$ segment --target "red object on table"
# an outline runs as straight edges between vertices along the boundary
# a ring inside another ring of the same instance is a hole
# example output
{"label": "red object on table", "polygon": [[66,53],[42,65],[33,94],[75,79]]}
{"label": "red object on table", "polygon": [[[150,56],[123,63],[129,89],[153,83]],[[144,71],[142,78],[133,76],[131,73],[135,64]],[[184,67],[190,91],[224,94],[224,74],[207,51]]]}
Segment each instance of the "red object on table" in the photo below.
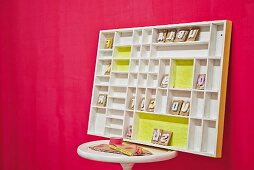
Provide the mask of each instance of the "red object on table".
{"label": "red object on table", "polygon": [[124,138],[118,137],[110,137],[110,141],[109,144],[112,145],[122,145],[123,139]]}

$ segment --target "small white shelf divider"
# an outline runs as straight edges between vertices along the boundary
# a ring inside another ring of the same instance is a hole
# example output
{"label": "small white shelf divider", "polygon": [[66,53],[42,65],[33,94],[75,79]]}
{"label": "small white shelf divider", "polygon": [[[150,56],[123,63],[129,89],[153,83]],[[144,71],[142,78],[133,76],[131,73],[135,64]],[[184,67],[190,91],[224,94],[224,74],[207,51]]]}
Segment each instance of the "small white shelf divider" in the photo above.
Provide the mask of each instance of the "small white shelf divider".
{"label": "small white shelf divider", "polygon": [[[232,22],[225,20],[219,21],[214,21],[154,26],[108,30],[104,30],[100,31],[98,47],[93,90],[91,104],[88,134],[106,137],[123,137],[125,141],[157,147],[207,156],[214,157],[221,157],[225,106],[228,69]],[[192,28],[200,28],[199,37],[194,41],[176,42],[160,43],[157,41],[159,32],[166,29],[171,30],[189,29]],[[152,133],[154,128],[172,131],[173,135],[168,146],[151,143]],[[173,115],[171,111],[172,100],[184,100],[190,102],[190,111],[189,116]],[[205,74],[205,87],[201,90],[196,87],[199,74]],[[96,105],[100,94],[107,95],[106,104],[105,106]],[[161,81],[165,75],[169,75],[169,82],[167,87],[161,87]],[[151,99],[155,99],[156,103],[153,113],[148,110],[148,106]],[[106,50],[105,45],[107,38],[113,38],[113,47]],[[132,125],[132,135],[130,140],[126,138],[127,129]],[[140,111],[140,103],[143,98],[145,105],[144,110]],[[111,72],[105,76],[105,71],[111,63]],[[134,99],[134,107],[132,110],[129,106],[132,99]],[[187,74],[190,76],[181,78],[180,74]]]}

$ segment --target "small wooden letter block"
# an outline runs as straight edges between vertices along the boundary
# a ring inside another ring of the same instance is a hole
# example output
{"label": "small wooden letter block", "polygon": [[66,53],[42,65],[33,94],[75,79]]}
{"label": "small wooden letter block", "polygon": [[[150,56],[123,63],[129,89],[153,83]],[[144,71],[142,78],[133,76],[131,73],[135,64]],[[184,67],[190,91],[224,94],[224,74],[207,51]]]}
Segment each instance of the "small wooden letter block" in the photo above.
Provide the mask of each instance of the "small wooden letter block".
{"label": "small wooden letter block", "polygon": [[126,133],[126,137],[127,139],[131,139],[132,131],[132,125],[129,125],[129,126]]}
{"label": "small wooden letter block", "polygon": [[150,112],[154,112],[155,104],[155,100],[156,99],[152,98],[149,103],[148,108],[149,113]]}
{"label": "small wooden letter block", "polygon": [[200,29],[198,28],[192,28],[189,33],[187,40],[188,41],[195,41],[197,39]]}
{"label": "small wooden letter block", "polygon": [[200,90],[204,90],[205,86],[206,74],[199,74],[197,81],[197,85],[196,88]]}
{"label": "small wooden letter block", "polygon": [[134,96],[133,99],[132,97],[129,103],[129,107],[128,105],[129,110],[134,110],[135,98]]}
{"label": "small wooden letter block", "polygon": [[181,108],[180,114],[183,116],[189,116],[190,106],[190,102],[188,101],[184,101]]}
{"label": "small wooden letter block", "polygon": [[106,38],[105,45],[106,50],[107,49],[111,49],[113,45],[113,38]]}
{"label": "small wooden letter block", "polygon": [[174,42],[176,36],[176,32],[178,31],[174,30],[170,30],[167,34],[165,42]]}
{"label": "small wooden letter block", "polygon": [[169,81],[169,77],[170,76],[166,75],[162,78],[161,85],[162,88],[167,88],[168,86]]}
{"label": "small wooden letter block", "polygon": [[111,71],[111,62],[106,68],[104,74],[105,75],[109,75]]}
{"label": "small wooden letter block", "polygon": [[145,109],[145,100],[144,96],[141,100],[139,107],[139,109],[140,111],[144,111]]}
{"label": "small wooden letter block", "polygon": [[176,42],[182,42],[186,41],[186,40],[188,36],[189,30],[179,30],[176,35],[175,43]]}
{"label": "small wooden letter block", "polygon": [[165,42],[167,34],[167,30],[160,30],[158,34],[158,39],[156,40],[160,43],[161,42]]}
{"label": "small wooden letter block", "polygon": [[163,129],[163,131],[158,144],[166,146],[168,145],[171,138],[173,132],[169,131],[164,131]]}
{"label": "small wooden letter block", "polygon": [[179,114],[183,101],[181,100],[174,100],[172,101],[171,112],[172,114],[177,115]]}
{"label": "small wooden letter block", "polygon": [[106,106],[107,98],[107,94],[99,94],[97,102],[97,106],[105,107]]}
{"label": "small wooden letter block", "polygon": [[162,130],[160,129],[154,129],[152,138],[151,142],[155,144],[157,144],[159,141],[162,134]]}

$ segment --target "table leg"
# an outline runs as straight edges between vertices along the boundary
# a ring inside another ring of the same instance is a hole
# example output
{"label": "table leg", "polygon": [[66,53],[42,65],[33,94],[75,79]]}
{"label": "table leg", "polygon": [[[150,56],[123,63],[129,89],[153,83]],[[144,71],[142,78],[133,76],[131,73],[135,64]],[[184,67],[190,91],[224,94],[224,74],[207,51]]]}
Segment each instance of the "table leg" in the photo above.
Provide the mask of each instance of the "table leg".
{"label": "table leg", "polygon": [[124,170],[132,170],[132,167],[135,165],[130,163],[123,164],[125,163],[121,164],[121,165],[123,169]]}

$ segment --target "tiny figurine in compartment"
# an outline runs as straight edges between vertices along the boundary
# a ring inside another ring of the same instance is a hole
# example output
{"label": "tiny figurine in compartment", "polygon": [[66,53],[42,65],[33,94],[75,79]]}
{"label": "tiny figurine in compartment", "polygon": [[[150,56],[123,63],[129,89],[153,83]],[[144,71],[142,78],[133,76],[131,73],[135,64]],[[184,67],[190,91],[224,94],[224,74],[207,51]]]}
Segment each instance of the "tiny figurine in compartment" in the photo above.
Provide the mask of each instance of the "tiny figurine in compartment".
{"label": "tiny figurine in compartment", "polygon": [[177,115],[179,114],[183,101],[181,100],[173,100],[172,103],[171,110],[172,114]]}
{"label": "tiny figurine in compartment", "polygon": [[139,107],[139,109],[140,111],[144,111],[145,109],[145,100],[144,96],[141,100]]}
{"label": "tiny figurine in compartment", "polygon": [[206,74],[199,74],[198,76],[196,88],[200,90],[204,90],[205,86]]}
{"label": "tiny figurine in compartment", "polygon": [[166,146],[168,145],[171,138],[173,132],[169,131],[165,131],[163,130],[162,134],[159,140],[159,143],[158,144]]}
{"label": "tiny figurine in compartment", "polygon": [[162,134],[162,130],[160,129],[154,129],[152,138],[151,142],[157,144],[159,141]]}
{"label": "tiny figurine in compartment", "polygon": [[165,42],[174,42],[176,36],[176,32],[178,31],[174,30],[170,30],[167,34]]}
{"label": "tiny figurine in compartment", "polygon": [[198,28],[192,28],[189,33],[187,40],[188,41],[195,41],[197,39],[200,29]]}
{"label": "tiny figurine in compartment", "polygon": [[189,116],[190,106],[190,102],[188,101],[184,101],[181,108],[180,113],[182,116]]}
{"label": "tiny figurine in compartment", "polygon": [[158,37],[157,41],[160,42],[165,42],[167,34],[167,30],[159,30]]}
{"label": "tiny figurine in compartment", "polygon": [[126,136],[124,136],[128,139],[131,139],[132,131],[132,125],[129,125],[128,130],[127,128]]}
{"label": "tiny figurine in compartment", "polygon": [[106,106],[107,98],[107,94],[99,94],[97,102],[97,106],[105,107]]}
{"label": "tiny figurine in compartment", "polygon": [[148,108],[149,113],[150,112],[154,112],[155,104],[155,100],[156,99],[152,98],[149,103]]}
{"label": "tiny figurine in compartment", "polygon": [[104,74],[105,75],[109,75],[111,71],[111,62],[106,68]]}
{"label": "tiny figurine in compartment", "polygon": [[105,48],[107,49],[111,49],[113,45],[113,38],[106,38],[105,43]]}
{"label": "tiny figurine in compartment", "polygon": [[161,85],[162,88],[167,88],[168,87],[169,79],[169,75],[166,75],[162,78]]}
{"label": "tiny figurine in compartment", "polygon": [[182,42],[186,41],[189,31],[190,30],[185,29],[184,30],[180,30],[177,32],[175,42]]}
{"label": "tiny figurine in compartment", "polygon": [[135,98],[136,97],[132,97],[129,103],[128,109],[130,110],[134,110]]}

